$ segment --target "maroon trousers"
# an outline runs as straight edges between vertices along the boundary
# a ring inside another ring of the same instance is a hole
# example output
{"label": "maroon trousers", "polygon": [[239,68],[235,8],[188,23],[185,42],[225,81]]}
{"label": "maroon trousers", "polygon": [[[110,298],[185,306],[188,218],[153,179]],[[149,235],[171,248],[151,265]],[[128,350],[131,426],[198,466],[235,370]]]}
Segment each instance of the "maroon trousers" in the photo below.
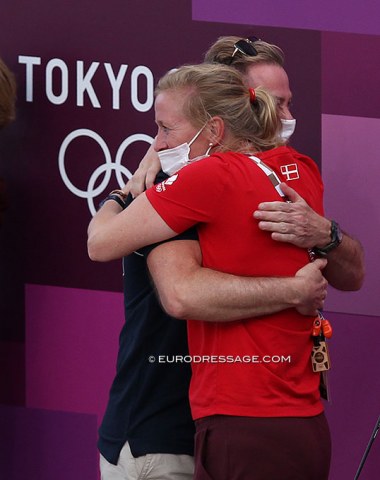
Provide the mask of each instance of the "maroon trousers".
{"label": "maroon trousers", "polygon": [[218,415],[203,418],[196,421],[195,454],[195,473],[194,480],[327,480],[330,465],[331,449],[331,442],[329,429],[325,416],[323,414],[313,417],[279,417],[271,418],[241,417]]}

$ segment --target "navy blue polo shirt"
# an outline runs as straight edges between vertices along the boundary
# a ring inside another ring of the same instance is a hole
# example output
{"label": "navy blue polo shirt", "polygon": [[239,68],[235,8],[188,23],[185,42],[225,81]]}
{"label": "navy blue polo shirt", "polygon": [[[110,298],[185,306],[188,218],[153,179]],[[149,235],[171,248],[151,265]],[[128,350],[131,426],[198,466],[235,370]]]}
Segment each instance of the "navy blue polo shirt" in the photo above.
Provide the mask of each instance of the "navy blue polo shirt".
{"label": "navy blue polo shirt", "polygon": [[[122,447],[128,440],[132,454],[136,457],[150,453],[193,454],[194,446],[194,428],[188,398],[188,390],[191,373],[190,363],[184,358],[188,355],[186,322],[172,318],[162,310],[153,286],[146,263],[146,257],[153,246],[142,250],[144,255],[135,253],[123,258],[123,275],[125,322],[120,334],[116,373],[111,387],[107,408],[99,432],[98,448],[100,452],[110,463],[117,464]],[[198,240],[196,229],[186,232],[176,239]],[[157,182],[168,177],[162,173],[157,176]]]}

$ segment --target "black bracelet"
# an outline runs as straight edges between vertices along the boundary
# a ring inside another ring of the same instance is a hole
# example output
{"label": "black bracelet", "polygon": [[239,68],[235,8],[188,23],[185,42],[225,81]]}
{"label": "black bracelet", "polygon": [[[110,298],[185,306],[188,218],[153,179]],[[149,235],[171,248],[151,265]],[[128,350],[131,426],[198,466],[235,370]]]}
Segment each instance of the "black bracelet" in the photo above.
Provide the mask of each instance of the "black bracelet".
{"label": "black bracelet", "polygon": [[115,201],[120,205],[123,210],[127,207],[126,206],[124,202],[120,197],[118,194],[109,194],[104,200],[100,202],[99,207],[99,209],[103,206],[106,201],[111,200]]}

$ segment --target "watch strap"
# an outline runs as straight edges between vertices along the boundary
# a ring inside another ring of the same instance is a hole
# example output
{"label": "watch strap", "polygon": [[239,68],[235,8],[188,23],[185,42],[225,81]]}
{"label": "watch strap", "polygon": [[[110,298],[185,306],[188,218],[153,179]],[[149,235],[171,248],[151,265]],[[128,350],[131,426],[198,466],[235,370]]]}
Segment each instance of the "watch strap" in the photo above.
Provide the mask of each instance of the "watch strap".
{"label": "watch strap", "polygon": [[336,221],[332,220],[331,221],[331,242],[326,245],[322,247],[314,247],[312,250],[315,255],[320,256],[326,256],[328,253],[334,249],[339,246],[342,241],[342,232],[339,225]]}
{"label": "watch strap", "polygon": [[123,210],[126,208],[125,202],[124,201],[119,194],[114,193],[110,193],[105,199],[101,201],[99,205],[99,210],[104,204],[104,203],[110,200],[112,200],[118,203]]}

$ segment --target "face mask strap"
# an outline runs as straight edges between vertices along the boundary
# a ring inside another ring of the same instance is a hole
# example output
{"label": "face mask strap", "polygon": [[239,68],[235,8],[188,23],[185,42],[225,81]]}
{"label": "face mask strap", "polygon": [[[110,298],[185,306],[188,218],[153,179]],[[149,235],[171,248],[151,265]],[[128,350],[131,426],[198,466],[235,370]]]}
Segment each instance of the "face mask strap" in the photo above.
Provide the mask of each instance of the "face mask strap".
{"label": "face mask strap", "polygon": [[198,131],[190,142],[188,142],[188,145],[191,146],[199,136],[204,129],[207,124],[207,122],[206,122],[199,131]]}

